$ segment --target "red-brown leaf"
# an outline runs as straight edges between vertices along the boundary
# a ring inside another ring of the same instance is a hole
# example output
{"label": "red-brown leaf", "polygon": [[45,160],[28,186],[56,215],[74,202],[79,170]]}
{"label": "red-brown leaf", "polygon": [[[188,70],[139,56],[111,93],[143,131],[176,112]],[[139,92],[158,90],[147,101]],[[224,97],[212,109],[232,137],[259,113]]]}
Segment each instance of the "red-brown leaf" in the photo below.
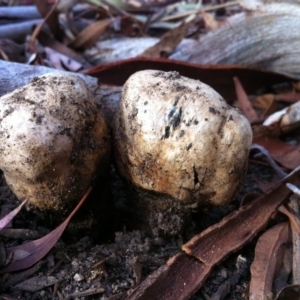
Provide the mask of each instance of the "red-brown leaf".
{"label": "red-brown leaf", "polygon": [[199,80],[211,86],[223,96],[227,101],[232,102],[234,101],[236,97],[234,85],[232,78],[237,77],[242,81],[245,89],[249,93],[256,92],[259,88],[268,86],[289,80],[290,81],[289,77],[271,72],[263,71],[260,70],[233,65],[226,66],[202,65],[167,59],[161,58],[143,58],[139,57],[137,58],[124,60],[108,64],[95,67],[85,71],[84,73],[98,78],[100,83],[118,85],[123,85],[128,78],[134,73],[138,71],[150,69],[166,71],[178,71],[180,75]]}
{"label": "red-brown leaf", "polygon": [[258,119],[258,117],[255,110],[254,110],[250,101],[240,81],[237,77],[234,77],[233,80],[234,80],[235,88],[237,96],[238,101],[240,105],[240,107],[243,113],[247,118],[249,122],[250,122],[254,121]]}
{"label": "red-brown leaf", "polygon": [[275,272],[277,261],[277,253],[282,244],[287,243],[289,235],[289,227],[288,222],[284,222],[273,227],[264,233],[259,239],[256,246],[255,251],[255,258],[251,266],[251,276],[249,296],[249,300],[258,300],[271,299],[272,293],[272,289],[273,279]]}
{"label": "red-brown leaf", "polygon": [[13,247],[7,249],[7,255],[13,254],[13,259],[11,263],[7,266],[0,270],[0,274],[6,273],[10,272],[24,269],[29,268],[45,256],[52,248],[56,243],[62,234],[71,219],[78,210],[82,205],[88,196],[92,188],[90,188],[69,216],[61,225],[51,232],[42,238],[28,243]]}
{"label": "red-brown leaf", "polygon": [[264,135],[259,135],[261,136],[255,136],[253,140],[253,142],[262,146],[269,151],[269,152],[273,159],[280,163],[283,166],[291,170],[292,170],[300,165],[300,145],[291,145],[284,142],[278,139],[269,137]]}
{"label": "red-brown leaf", "polygon": [[23,206],[26,202],[25,200],[24,202],[23,202],[16,208],[1,219],[0,220],[0,231],[4,229],[12,220],[19,212]]}

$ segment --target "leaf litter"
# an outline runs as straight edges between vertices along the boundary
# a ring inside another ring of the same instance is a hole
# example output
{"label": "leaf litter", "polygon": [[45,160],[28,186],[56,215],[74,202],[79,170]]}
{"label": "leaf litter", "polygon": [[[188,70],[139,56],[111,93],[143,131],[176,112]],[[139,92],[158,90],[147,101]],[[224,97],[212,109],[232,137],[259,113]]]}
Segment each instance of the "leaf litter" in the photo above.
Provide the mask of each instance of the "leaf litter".
{"label": "leaf litter", "polygon": [[[143,253],[160,245],[164,248],[164,241],[154,241],[140,233],[123,232],[116,235],[115,242],[110,244],[108,248],[103,245],[94,248],[96,261],[105,261],[99,270],[101,285],[94,289],[85,284],[86,292],[68,293],[68,297],[81,297],[106,292],[102,285],[105,281],[118,276],[111,271],[122,256],[115,255],[119,251],[123,251],[126,243],[126,251],[132,255],[132,262],[126,261],[129,257],[124,254],[122,264],[126,265],[126,274],[136,274],[137,282],[128,280],[126,286],[125,281],[110,285],[110,295],[118,293],[120,297],[124,297],[124,291],[128,290],[127,299],[155,299],[156,295],[160,299],[188,299],[203,285],[195,299],[208,299],[204,286],[210,283],[207,279],[212,272],[218,270],[218,266],[225,257],[232,255],[246,244],[254,249],[256,243],[252,241],[261,231],[265,227],[270,225],[270,219],[273,223],[279,204],[284,202],[290,192],[283,184],[287,180],[291,183],[298,184],[299,147],[286,139],[286,134],[274,137],[274,130],[262,124],[263,120],[271,114],[278,111],[282,101],[295,102],[299,97],[292,92],[281,94],[272,94],[265,104],[260,106],[260,111],[258,111],[254,101],[247,100],[247,95],[256,92],[259,88],[268,86],[275,83],[290,81],[292,77],[296,78],[294,68],[291,70],[292,76],[279,75],[275,73],[264,72],[239,66],[230,66],[221,68],[220,66],[204,66],[194,65],[189,63],[158,59],[136,59],[120,62],[105,66],[101,66],[84,72],[98,77],[101,84],[105,83],[122,84],[134,71],[151,67],[159,69],[176,69],[183,75],[201,80],[213,86],[232,103],[235,99],[235,94],[233,86],[233,77],[239,78],[241,83],[236,80],[238,98],[242,109],[249,118],[258,129],[253,141],[267,151],[262,151],[267,158],[267,162],[274,170],[276,168],[280,178],[280,169],[294,171],[279,183],[278,178],[263,188],[266,194],[242,205],[239,209],[232,207],[228,210],[234,211],[218,223],[212,222],[213,210],[207,224],[198,232],[197,236],[193,230],[185,237],[180,237],[176,246],[169,241],[169,246],[172,250],[163,255],[159,263],[155,262],[149,263],[149,257],[143,257]],[[235,16],[222,22],[213,19],[211,15],[204,14],[204,29],[212,32],[206,37],[202,33],[200,36],[212,41],[222,31],[226,37],[227,24],[231,23],[231,28],[245,25],[248,21],[245,16],[251,21],[255,20],[262,21],[261,15],[265,17],[270,15],[276,21],[289,6],[280,6],[284,10],[279,11],[279,6],[273,5],[273,7],[266,5],[260,10],[253,12],[249,15],[239,7],[240,16],[235,17],[240,23],[234,23]],[[35,246],[31,248],[34,259],[24,256],[25,264],[22,260],[22,255],[28,255],[27,247],[30,243],[18,246],[14,246],[7,249],[7,268],[20,255],[20,262],[17,268],[26,267],[40,260],[56,243],[66,226],[67,219],[62,225],[39,242],[37,246],[46,245],[35,252]],[[103,19],[93,22],[93,26],[77,36],[79,48],[92,45],[103,34],[111,23],[107,16],[111,14],[115,15],[119,13],[126,15],[131,5],[127,4],[121,8],[120,4],[116,1],[109,4],[106,8],[108,13]],[[223,272],[224,277],[215,293],[210,291],[211,299],[222,299],[230,293],[234,293],[230,287],[237,289],[237,283],[241,278],[232,273],[232,278],[240,278],[235,280],[226,280]],[[185,3],[176,5],[182,9],[183,13],[167,15],[161,14],[163,22],[170,22],[173,17],[177,19],[189,17],[193,14],[202,13],[206,8],[198,10],[195,6],[190,12]],[[51,47],[58,49],[68,55],[76,48],[71,41],[76,41],[76,37],[62,41],[52,40]],[[166,42],[162,52],[159,47],[150,55],[161,56],[161,52],[171,54],[178,41],[174,40],[174,44]],[[33,44],[33,55],[30,61],[36,64],[47,62],[40,55],[40,49]],[[297,293],[299,285],[295,284],[281,291],[282,295]],[[267,52],[269,56],[261,67],[268,69],[276,69],[276,64],[269,63],[268,59],[273,57],[272,52]],[[264,286],[264,291],[270,290],[270,281],[262,279],[263,274],[257,276],[262,280],[258,282]],[[60,61],[65,60],[57,54],[51,53],[51,57],[48,49],[48,58],[54,60],[50,64],[55,65],[55,54]],[[265,271],[273,274],[274,264],[269,256],[268,267]],[[237,3],[228,3],[219,7],[229,13],[231,5],[235,7]],[[88,240],[77,238],[78,248],[82,247],[81,243],[89,245]],[[154,25],[159,24],[159,17],[158,19],[143,29],[152,30]],[[56,284],[53,290],[58,298],[63,297]],[[292,18],[299,12],[296,6],[288,21],[293,22]],[[278,249],[281,242],[279,238],[271,241]],[[139,7],[134,7],[137,20],[143,9],[139,11]],[[183,245],[183,251],[172,257],[178,251],[178,244]],[[254,259],[262,260],[262,255],[271,254],[265,251]],[[137,275],[142,272],[137,270],[136,265],[143,266],[143,275]],[[37,29],[36,34],[38,39],[45,34]],[[57,255],[56,259],[61,262],[68,258]],[[265,234],[283,225],[280,224],[269,229]],[[76,258],[72,262],[74,270],[78,271],[76,263]],[[21,282],[21,286],[30,284],[30,280]],[[146,8],[153,12],[153,2]],[[254,51],[251,44],[252,40],[248,46],[249,52]],[[50,257],[48,262],[55,271],[56,265],[50,262]],[[224,231],[229,236],[229,240],[224,240]],[[288,273],[288,264],[280,270],[287,270],[284,274]],[[34,286],[39,277],[32,277]],[[146,277],[153,269],[157,269],[151,276]],[[229,46],[223,40],[221,48]],[[48,275],[46,281],[55,283]],[[92,4],[101,5],[99,1],[94,0]],[[200,47],[196,50],[200,53],[204,51]],[[136,286],[142,278],[146,278],[143,282]],[[4,51],[1,56],[9,58]],[[272,159],[277,162],[276,167],[272,163]],[[163,264],[169,256],[168,264]],[[22,280],[34,273],[30,272]],[[187,49],[190,53],[196,49]],[[34,287],[35,291],[39,291],[39,287]],[[254,292],[258,292],[259,288],[254,288]],[[285,61],[285,68],[290,61]],[[217,223],[210,227],[210,222]],[[262,157],[255,156],[256,161]],[[11,249],[20,250],[20,252],[15,252]],[[236,260],[242,261],[239,255]],[[43,42],[51,38],[47,36]],[[278,236],[286,237],[285,233]],[[183,33],[179,40],[185,37]],[[217,251],[210,252],[215,247]],[[239,48],[235,54],[239,55]],[[65,68],[69,68],[65,61]],[[238,215],[244,217],[239,220]],[[239,233],[235,236],[231,232]],[[193,235],[196,236],[187,242]],[[65,24],[64,31],[68,29]],[[140,32],[132,30],[127,32]],[[289,39],[291,35],[284,36]],[[216,59],[211,62],[218,63]],[[264,30],[269,30],[266,25]],[[118,21],[115,21],[115,29]],[[262,207],[262,213],[258,212]],[[133,250],[136,246],[139,250]],[[151,266],[147,270],[146,265]],[[87,272],[86,278],[90,277]],[[73,19],[71,23],[76,24]],[[293,64],[297,66],[294,59]],[[52,22],[56,22],[54,17]],[[133,26],[138,24],[133,22]],[[81,50],[77,50],[79,55]],[[110,246],[113,251],[109,251]],[[182,272],[180,277],[178,272]],[[257,219],[258,223],[253,222]],[[90,255],[85,252],[87,257]],[[54,28],[55,24],[50,26]],[[239,62],[237,59],[234,63]],[[261,216],[264,211],[265,215]],[[263,5],[261,1],[259,5]]]}

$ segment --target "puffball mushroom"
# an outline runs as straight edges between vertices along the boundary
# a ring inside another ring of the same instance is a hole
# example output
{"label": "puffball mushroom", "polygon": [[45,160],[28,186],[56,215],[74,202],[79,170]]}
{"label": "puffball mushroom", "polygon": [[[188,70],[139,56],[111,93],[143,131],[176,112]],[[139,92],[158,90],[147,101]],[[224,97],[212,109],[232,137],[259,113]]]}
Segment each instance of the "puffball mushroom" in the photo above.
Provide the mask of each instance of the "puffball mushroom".
{"label": "puffball mushroom", "polygon": [[135,211],[135,222],[141,222],[156,235],[165,234],[176,234],[181,231],[186,219],[190,212],[205,204],[220,205],[230,203],[240,187],[247,169],[247,160],[252,140],[252,131],[248,121],[239,110],[228,105],[222,97],[209,86],[199,81],[180,76],[178,72],[165,72],[153,70],[145,70],[134,74],[129,78],[124,86],[120,105],[114,120],[114,144],[115,158],[120,174],[130,183],[133,193],[131,205]]}
{"label": "puffball mushroom", "polygon": [[109,129],[102,115],[99,111],[85,82],[80,77],[70,74],[50,73],[36,78],[27,85],[1,97],[0,116],[0,168],[4,173],[7,183],[20,200],[28,200],[33,206],[43,209],[63,209],[73,201],[78,201],[83,195],[96,177],[107,168],[110,150],[110,134]]}

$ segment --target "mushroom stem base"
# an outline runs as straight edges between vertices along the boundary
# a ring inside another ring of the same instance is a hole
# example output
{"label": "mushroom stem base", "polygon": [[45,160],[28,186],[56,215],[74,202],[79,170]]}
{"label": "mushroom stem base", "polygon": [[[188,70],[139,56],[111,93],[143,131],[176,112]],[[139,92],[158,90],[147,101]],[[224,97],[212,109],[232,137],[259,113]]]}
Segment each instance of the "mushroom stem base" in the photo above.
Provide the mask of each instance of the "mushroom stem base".
{"label": "mushroom stem base", "polygon": [[161,194],[156,192],[144,190],[129,183],[128,188],[128,198],[130,210],[130,225],[135,229],[141,229],[155,236],[174,236],[182,233],[184,229],[187,225],[191,225],[191,214],[198,210],[198,204],[194,202],[181,202],[167,195]]}

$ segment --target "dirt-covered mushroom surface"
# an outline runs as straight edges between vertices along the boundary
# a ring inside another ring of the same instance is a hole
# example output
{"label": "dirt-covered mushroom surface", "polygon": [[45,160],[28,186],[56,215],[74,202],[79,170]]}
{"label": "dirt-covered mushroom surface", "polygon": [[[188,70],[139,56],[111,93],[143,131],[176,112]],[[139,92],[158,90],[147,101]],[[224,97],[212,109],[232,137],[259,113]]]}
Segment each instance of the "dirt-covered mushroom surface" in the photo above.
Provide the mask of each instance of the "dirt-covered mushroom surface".
{"label": "dirt-covered mushroom surface", "polygon": [[7,182],[21,201],[26,199],[33,205],[40,208],[57,210],[65,208],[68,203],[79,199],[100,173],[105,173],[109,164],[110,142],[110,132],[102,115],[97,107],[85,82],[79,76],[56,73],[51,73],[34,79],[31,83],[6,95],[1,97],[0,116],[0,134],[1,138],[0,151],[0,168],[4,173]]}
{"label": "dirt-covered mushroom surface", "polygon": [[183,77],[177,72],[166,72],[150,70],[134,73],[125,84],[119,109],[116,114],[114,125],[114,143],[115,157],[120,174],[138,191],[137,201],[133,201],[138,218],[159,227],[159,230],[169,234],[178,233],[183,221],[181,216],[184,212],[206,204],[223,205],[231,202],[243,182],[247,168],[247,160],[252,138],[252,132],[249,122],[238,110],[228,105],[224,99],[210,87],[202,82]]}

